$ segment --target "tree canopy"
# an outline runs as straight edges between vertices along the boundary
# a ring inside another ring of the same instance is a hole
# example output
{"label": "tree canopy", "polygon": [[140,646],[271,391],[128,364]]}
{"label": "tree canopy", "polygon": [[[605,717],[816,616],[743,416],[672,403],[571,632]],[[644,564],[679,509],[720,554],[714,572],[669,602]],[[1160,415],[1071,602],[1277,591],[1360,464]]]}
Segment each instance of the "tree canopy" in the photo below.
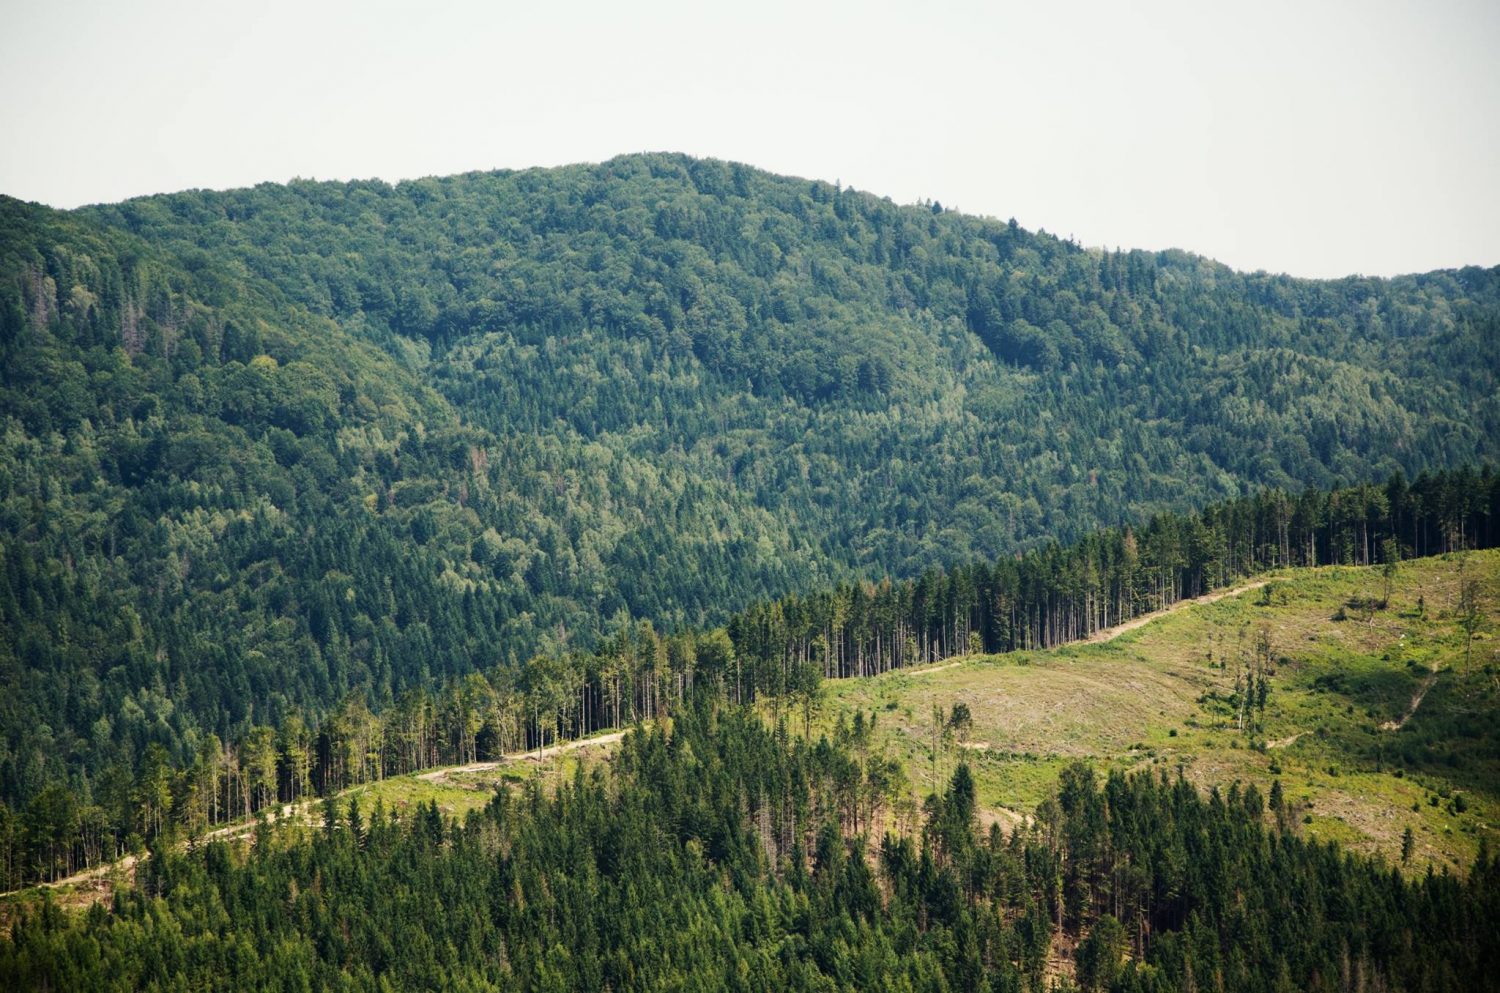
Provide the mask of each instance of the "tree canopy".
{"label": "tree canopy", "polygon": [[1202,989],[1331,991],[1359,987],[1441,991],[1485,988],[1497,964],[1500,867],[1485,854],[1462,880],[1445,874],[1409,881],[1379,864],[1268,826],[1265,804],[1254,787],[1202,795],[1179,777],[1116,774],[1101,782],[1087,766],[1072,766],[1031,824],[1008,835],[978,828],[967,766],[932,801],[919,839],[853,830],[832,802],[846,767],[866,767],[856,744],[780,740],[754,713],[701,703],[683,709],[671,727],[632,733],[611,769],[582,770],[554,792],[500,790],[486,808],[455,824],[429,805],[402,815],[332,806],[323,830],[260,835],[247,855],[218,840],[191,854],[166,854],[148,862],[135,886],[85,914],[64,915],[50,902],[22,915],[0,941],[0,984],[17,989],[159,990],[208,985],[223,989],[834,990],[1039,990],[1058,963],[1053,934],[1084,935],[1075,959],[1085,989],[1176,991]]}
{"label": "tree canopy", "polygon": [[[649,154],[565,169],[470,174],[398,184],[298,182],[225,192],[194,191],[63,213],[0,197],[0,718],[0,825],[10,878],[45,876],[115,853],[174,824],[203,826],[312,790],[625,722],[660,710],[709,672],[738,698],[814,693],[816,680],[963,652],[1055,643],[1243,573],[1256,562],[1380,562],[1386,539],[1409,555],[1493,541],[1493,477],[1456,470],[1500,455],[1499,270],[1466,269],[1386,280],[1311,281],[1236,272],[1184,253],[1099,252],[1006,224],[713,161]],[[1399,493],[1369,484],[1400,469]]]}

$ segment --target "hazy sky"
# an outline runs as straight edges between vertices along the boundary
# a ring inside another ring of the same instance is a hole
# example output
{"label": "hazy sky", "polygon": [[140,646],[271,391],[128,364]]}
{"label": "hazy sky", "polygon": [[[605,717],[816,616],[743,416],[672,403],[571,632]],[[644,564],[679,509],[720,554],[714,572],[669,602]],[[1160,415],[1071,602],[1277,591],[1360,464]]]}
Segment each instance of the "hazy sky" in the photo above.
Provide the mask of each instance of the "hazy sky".
{"label": "hazy sky", "polygon": [[908,202],[924,197],[1106,247],[1189,248],[1237,267],[1309,275],[1386,274],[1500,260],[1500,2],[1410,2],[1019,2],[957,3],[677,2],[379,3],[0,0],[0,192],[63,207],[194,187],[220,188],[293,178],[405,177],[599,160],[629,151],[666,150],[738,160],[779,172],[825,179]]}

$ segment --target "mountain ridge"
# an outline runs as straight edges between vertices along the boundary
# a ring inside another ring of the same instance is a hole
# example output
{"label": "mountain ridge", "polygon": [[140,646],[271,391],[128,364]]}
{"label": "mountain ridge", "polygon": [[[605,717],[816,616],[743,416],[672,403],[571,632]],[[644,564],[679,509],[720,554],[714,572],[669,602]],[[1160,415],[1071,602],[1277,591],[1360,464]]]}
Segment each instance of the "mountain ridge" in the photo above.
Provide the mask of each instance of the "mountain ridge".
{"label": "mountain ridge", "polygon": [[[546,165],[462,169],[454,172],[437,172],[395,179],[373,175],[331,179],[296,175],[283,180],[266,180],[223,186],[197,186],[135,194],[118,200],[89,201],[70,206],[61,206],[0,193],[0,197],[64,213],[83,213],[134,202],[207,193],[229,194],[250,192],[268,188],[288,188],[303,185],[385,186],[393,190],[426,182],[483,177],[500,177],[578,169],[601,169],[623,161],[653,158],[718,164],[733,168],[748,169],[798,183],[828,186],[847,193],[872,197],[897,208],[931,209],[933,205],[978,221],[1003,225],[1014,219],[997,214],[972,211],[927,196],[905,202],[869,189],[799,173],[777,172],[740,160],[667,149],[622,152],[602,159],[583,159]],[[1500,265],[1463,264],[1408,270],[1379,276],[1354,270],[1331,276],[1307,276],[1273,268],[1236,266],[1182,244],[1156,248],[1111,246],[1080,241],[1072,235],[1064,237],[1039,226],[1035,233],[1098,255],[1138,251],[1156,255],[1179,255],[1216,266],[1238,275],[1293,279],[1327,283],[1372,279],[1391,281],[1422,276],[1459,273],[1468,270],[1492,271]]]}

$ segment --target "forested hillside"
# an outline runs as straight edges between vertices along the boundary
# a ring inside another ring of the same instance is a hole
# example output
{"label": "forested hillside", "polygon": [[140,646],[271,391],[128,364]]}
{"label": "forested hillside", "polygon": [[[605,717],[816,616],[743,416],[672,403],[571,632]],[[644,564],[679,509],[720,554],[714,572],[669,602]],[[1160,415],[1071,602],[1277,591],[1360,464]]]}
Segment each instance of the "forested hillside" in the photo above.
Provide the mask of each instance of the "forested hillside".
{"label": "forested hillside", "polygon": [[210,986],[221,989],[788,990],[1018,991],[1044,989],[1061,974],[1090,991],[1474,990],[1492,987],[1499,951],[1500,865],[1483,853],[1464,878],[1444,874],[1410,882],[1384,865],[1303,840],[1285,826],[1279,794],[1235,787],[1204,797],[1182,778],[1113,775],[1103,782],[1086,766],[1071,766],[1030,825],[1006,835],[980,829],[970,769],[960,765],[947,788],[929,801],[920,835],[871,837],[883,811],[867,804],[862,780],[880,764],[862,740],[785,741],[747,711],[699,705],[683,709],[672,727],[632,734],[612,768],[582,772],[555,794],[504,791],[460,825],[430,806],[406,818],[332,801],[312,838],[263,830],[247,856],[218,841],[195,853],[153,858],[134,887],[84,914],[68,915],[49,902],[20,918],[0,941],[0,985],[17,989],[161,990]]}
{"label": "forested hillside", "polygon": [[[1238,273],[1184,253],[1098,253],[1015,227],[714,162],[639,155],[593,167],[459,176],[398,185],[298,183],[222,193],[185,193],[89,210],[84,215],[195,259],[232,260],[297,304],[400,356],[503,445],[544,445],[559,461],[539,464],[532,450],[488,452],[489,465],[504,464],[498,502],[538,473],[553,492],[541,515],[605,534],[565,536],[560,551],[582,578],[599,581],[597,564],[647,576],[607,578],[604,606],[659,620],[699,619],[759,593],[740,573],[790,552],[821,567],[910,573],[930,565],[1007,552],[1045,537],[1067,539],[1146,510],[1185,507],[1267,486],[1299,488],[1473,461],[1493,454],[1500,413],[1494,372],[1500,363],[1500,273],[1476,269],[1386,280],[1311,281]],[[666,519],[687,526],[679,541],[718,531],[758,544],[723,589],[704,587],[695,549],[684,556],[637,526]],[[499,531],[538,546],[537,523],[508,516]]]}
{"label": "forested hillside", "polygon": [[[1207,508],[1199,515],[1158,515],[1141,528],[1105,529],[1068,546],[1049,545],[1016,558],[927,571],[914,580],[852,583],[754,604],[718,627],[659,633],[648,620],[626,625],[588,648],[534,655],[521,667],[499,664],[468,674],[426,677],[392,699],[354,691],[329,708],[295,708],[277,720],[250,715],[222,737],[165,701],[173,726],[143,727],[136,698],[125,698],[126,734],[113,742],[100,735],[71,757],[83,770],[65,785],[60,777],[44,784],[19,811],[0,805],[0,885],[58,879],[146,846],[170,850],[180,838],[314,796],[440,765],[490,760],[608,728],[667,718],[695,697],[765,707],[772,722],[799,721],[806,733],[823,678],[873,675],[973,652],[1006,652],[1079,640],[1100,628],[1168,606],[1262,570],[1324,564],[1379,565],[1388,582],[1406,554],[1494,546],[1500,538],[1500,475],[1462,471],[1329,491],[1306,491],[1294,499],[1277,490]],[[1477,575],[1459,589],[1455,616],[1472,641],[1486,626],[1487,601]],[[0,619],[29,645],[45,641],[44,621],[27,616],[13,587],[0,590]],[[12,712],[45,720],[46,674],[33,674]],[[1253,696],[1265,702],[1266,676],[1250,668],[1255,684],[1237,682],[1231,697],[1240,713]],[[1371,595],[1349,605],[1372,615],[1389,605]],[[1461,731],[1488,755],[1483,721]],[[38,762],[6,768],[12,775],[36,773]]]}
{"label": "forested hillside", "polygon": [[[1500,271],[1322,282],[1239,274],[1185,253],[1100,253],[1009,225],[721,163],[635,155],[594,167],[479,174],[402,184],[301,182],[223,193],[185,193],[66,213],[0,199],[0,609],[6,624],[0,651],[0,817],[28,875],[158,834],[178,810],[207,821],[224,814],[188,771],[209,769],[242,811],[307,786],[308,765],[356,776],[384,753],[339,731],[333,715],[383,711],[483,670],[489,683],[601,709],[572,719],[585,728],[636,706],[615,670],[589,675],[558,660],[623,657],[643,707],[672,663],[662,632],[698,627],[714,665],[787,688],[786,644],[713,637],[736,610],[864,577],[913,577],[934,566],[993,561],[1116,525],[1273,485],[1295,489],[1477,462],[1500,455]],[[997,640],[1079,628],[1080,613],[952,631]],[[922,615],[940,638],[906,630],[872,655],[956,650],[944,622]],[[1458,520],[1489,512],[1490,481],[1468,476]],[[532,736],[547,723],[535,709],[503,732]],[[477,751],[479,726],[442,747]],[[1325,505],[1307,528],[1343,526]],[[59,823],[70,847],[48,849]]]}

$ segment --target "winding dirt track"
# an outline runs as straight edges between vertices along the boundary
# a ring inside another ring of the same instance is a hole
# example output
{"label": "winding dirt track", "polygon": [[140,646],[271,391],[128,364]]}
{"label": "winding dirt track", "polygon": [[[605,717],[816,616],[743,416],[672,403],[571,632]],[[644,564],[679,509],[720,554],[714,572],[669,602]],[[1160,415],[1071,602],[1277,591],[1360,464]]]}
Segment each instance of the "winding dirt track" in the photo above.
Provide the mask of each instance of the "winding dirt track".
{"label": "winding dirt track", "polygon": [[1237,596],[1264,587],[1268,581],[1260,580],[1225,590],[1221,590],[1195,598],[1182,600],[1166,608],[1134,618],[1119,625],[1097,631],[1082,643],[1088,644],[1105,643],[1126,633],[1144,626],[1160,618],[1192,606],[1209,604],[1225,598]]}
{"label": "winding dirt track", "polygon": [[[508,755],[500,760],[434,769],[418,774],[416,778],[430,782],[444,782],[449,775],[489,771],[508,763],[523,760],[540,760],[566,751],[618,742],[624,737],[624,731],[556,744],[542,749]],[[1099,631],[1081,643],[1088,644],[1104,643],[1185,608],[1211,603],[1258,589],[1266,585],[1265,579],[1191,599],[1185,599],[1165,608]],[[135,855],[127,857],[80,872],[54,882],[34,885],[50,888],[76,884],[102,877],[117,869],[128,873],[138,860]],[[246,836],[255,830],[255,824],[251,822],[231,825],[207,833],[199,841]],[[269,821],[307,815],[320,800],[284,806],[268,813]],[[1412,700],[1411,708],[1401,720],[1383,725],[1384,730],[1397,730],[1415,713],[1436,676],[1434,671]],[[965,660],[960,659],[939,665],[906,671],[906,675],[913,677],[926,676],[962,665]]]}
{"label": "winding dirt track", "polygon": [[[620,741],[626,732],[620,731],[548,746],[542,749],[510,754],[499,760],[435,769],[418,774],[416,778],[430,782],[444,782],[450,774],[490,771],[508,763],[525,760],[538,761],[560,753],[598,745],[609,745]],[[0,898],[31,889],[50,889],[77,885],[104,878],[117,871],[128,875],[140,860],[137,855],[127,855],[122,858],[87,869],[55,881],[36,883],[22,889],[0,893]],[[291,804],[278,804],[263,811],[267,822],[302,819],[315,815],[323,802],[320,797]],[[258,821],[243,821],[217,828],[191,840],[191,844],[201,844],[213,840],[232,840],[254,834]]]}
{"label": "winding dirt track", "polygon": [[622,740],[626,732],[620,731],[607,734],[555,744],[542,749],[510,754],[499,760],[471,763],[466,765],[440,768],[417,774],[416,778],[427,782],[442,782],[451,774],[458,774],[491,771],[506,764],[522,760],[538,761],[560,753],[597,745],[612,744]]}
{"label": "winding dirt track", "polygon": [[912,677],[920,677],[929,675],[962,665],[964,660],[960,660],[920,669],[900,670],[906,675]]}
{"label": "winding dirt track", "polygon": [[1435,682],[1441,670],[1441,666],[1436,666],[1430,672],[1411,699],[1409,707],[1403,716],[1399,720],[1383,722],[1379,728],[1384,731],[1399,731],[1407,723],[1420,707],[1425,697]]}
{"label": "winding dirt track", "polygon": [[[1258,580],[1232,588],[1217,591],[1195,598],[1181,600],[1166,608],[1136,617],[1119,625],[1099,630],[1086,639],[1055,646],[1061,648],[1071,644],[1096,644],[1108,642],[1126,633],[1138,629],[1166,616],[1193,606],[1210,604],[1223,599],[1236,596],[1262,588],[1269,580]],[[965,657],[955,661],[919,669],[898,670],[911,677],[920,677],[940,672],[964,664]]]}

